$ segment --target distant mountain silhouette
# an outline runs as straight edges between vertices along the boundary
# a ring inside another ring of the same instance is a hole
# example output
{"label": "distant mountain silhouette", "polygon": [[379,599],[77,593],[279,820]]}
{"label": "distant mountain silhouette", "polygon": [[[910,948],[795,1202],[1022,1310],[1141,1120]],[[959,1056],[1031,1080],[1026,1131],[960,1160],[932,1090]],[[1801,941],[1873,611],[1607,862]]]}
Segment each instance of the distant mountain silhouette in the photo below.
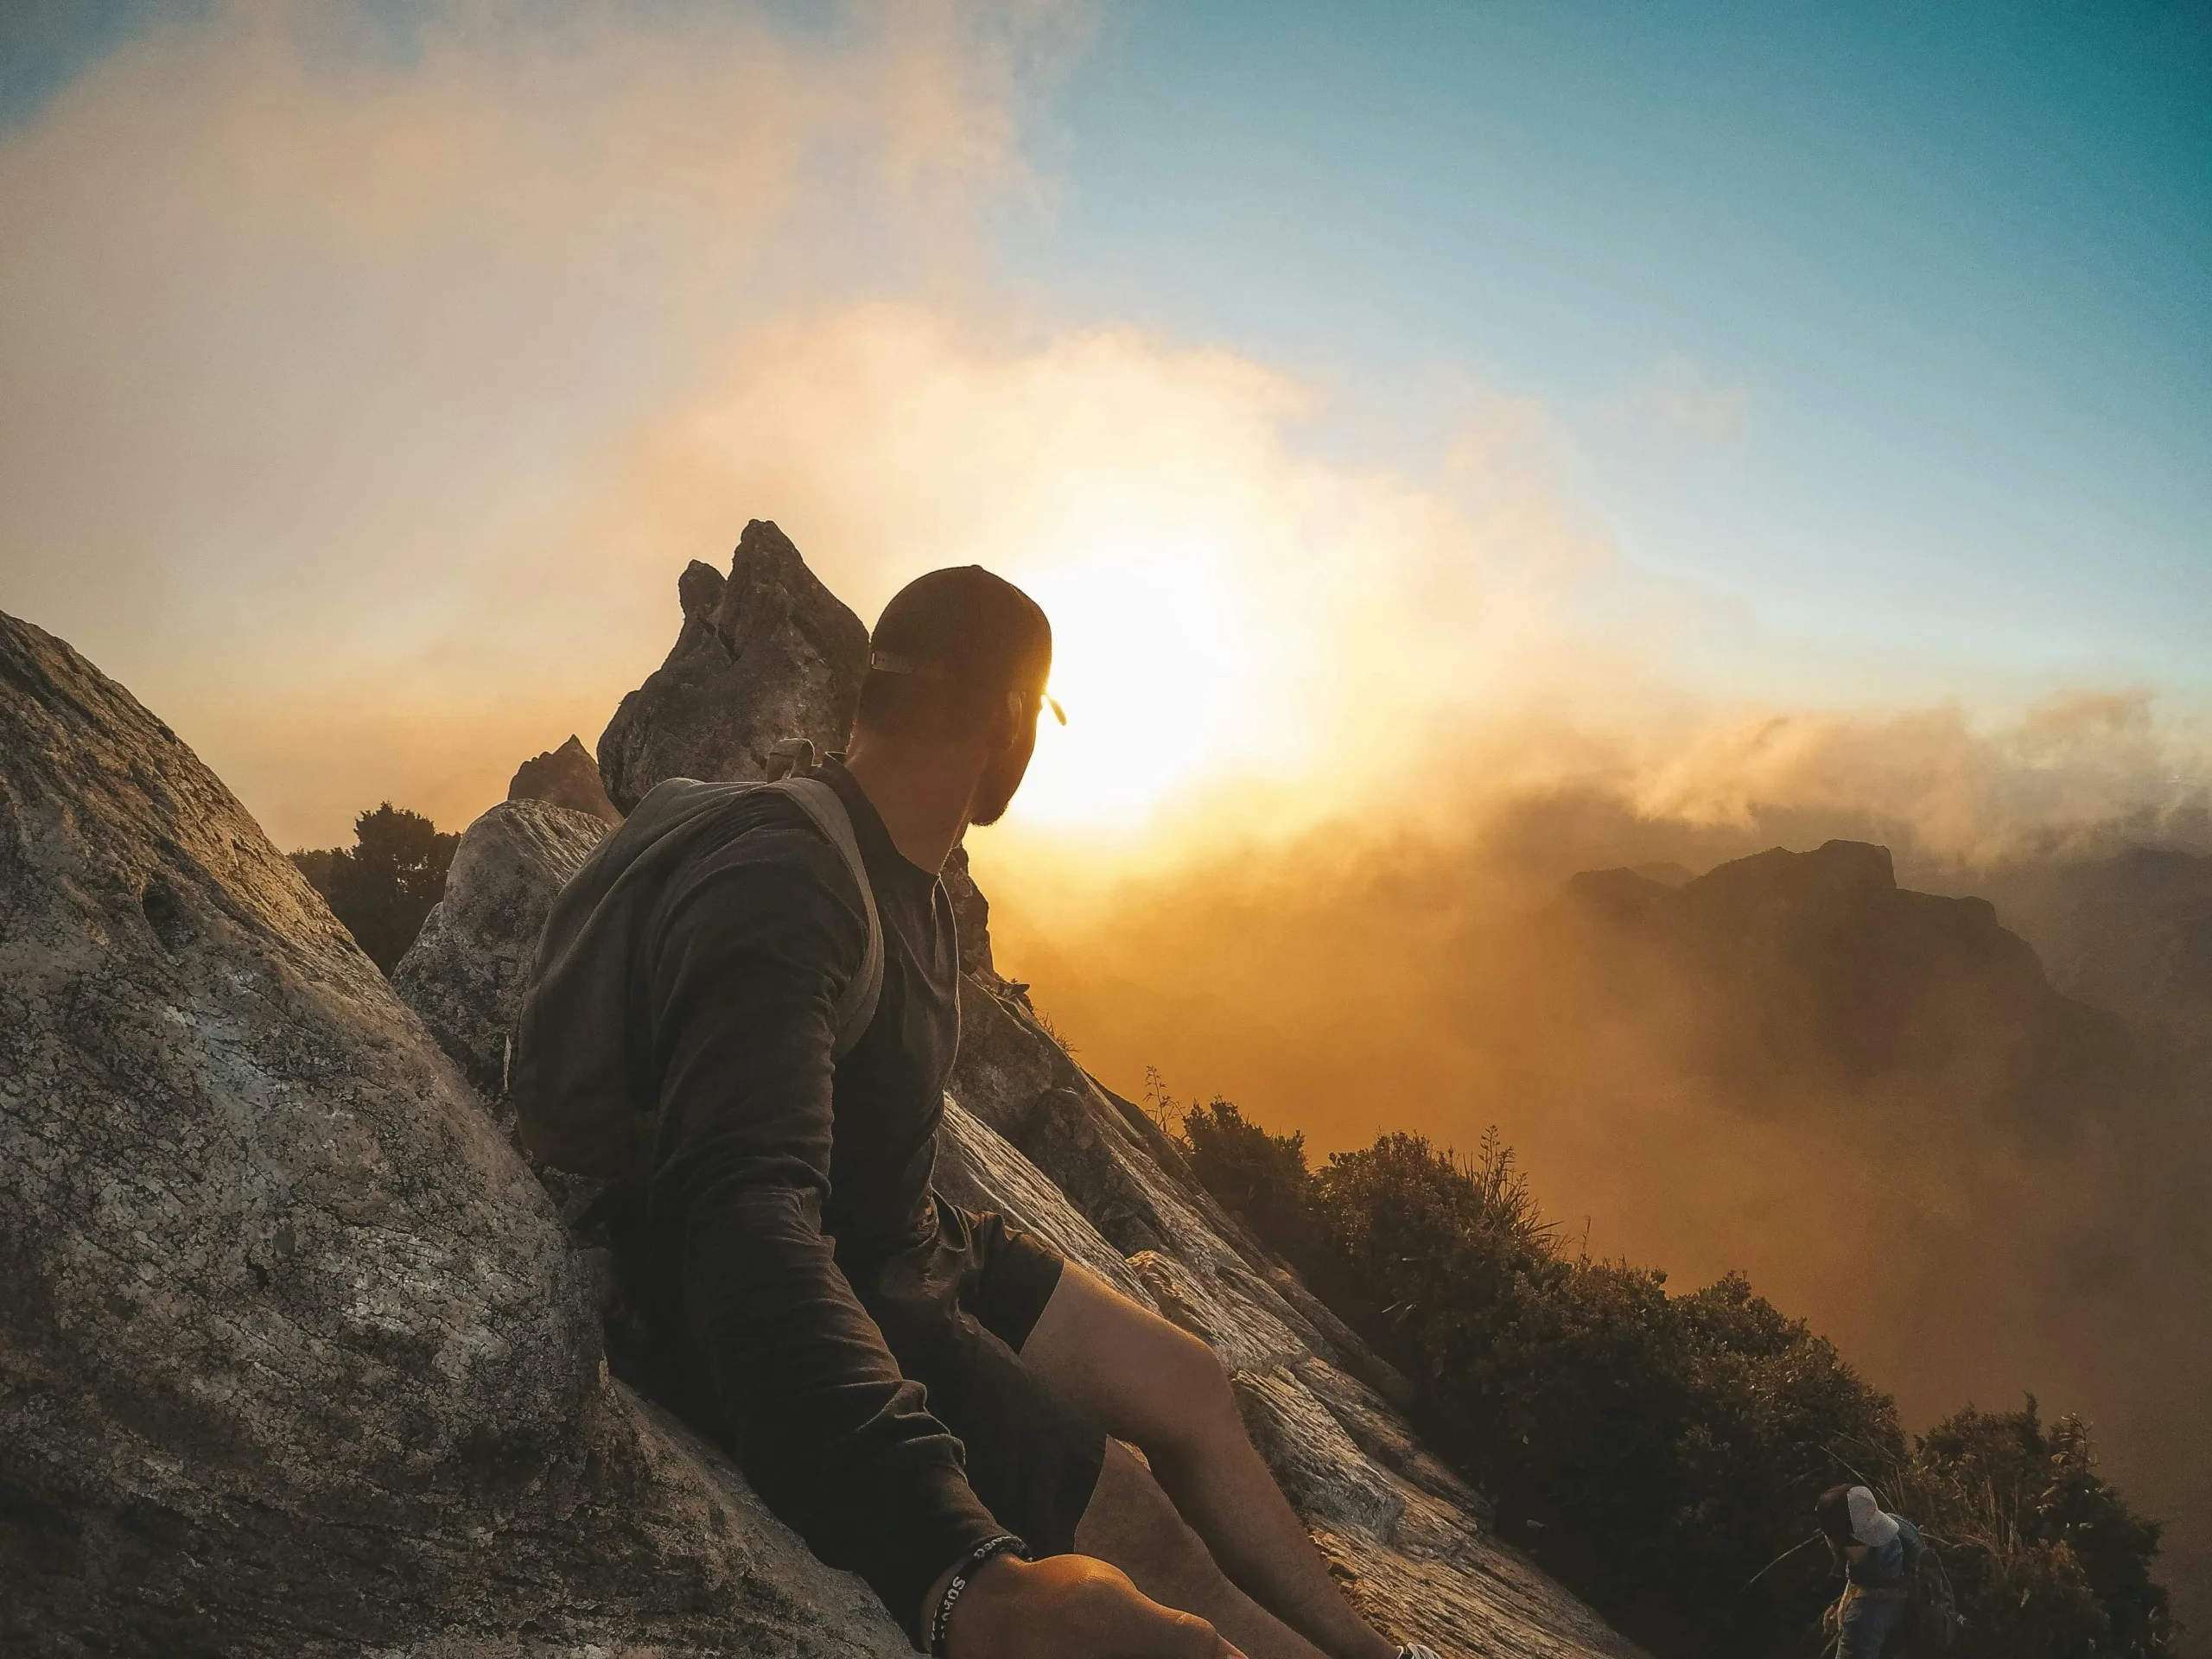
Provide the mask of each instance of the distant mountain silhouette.
{"label": "distant mountain silhouette", "polygon": [[2026,941],[2001,926],[1993,904],[1980,898],[1947,898],[1898,888],[1887,849],[1833,840],[1811,853],[1767,850],[1675,887],[1630,869],[1586,872],[1570,881],[1564,918],[1606,999],[1675,1008],[1686,1059],[1726,1097],[1763,1114],[1785,1112],[1815,1097],[1847,1092],[1861,1111],[1924,1110],[1931,1101],[1948,1116],[1972,1116],[2026,1135],[2061,1135],[2081,1116],[2120,1110],[2138,1083],[2128,1034],[2118,1017],[2059,994]]}

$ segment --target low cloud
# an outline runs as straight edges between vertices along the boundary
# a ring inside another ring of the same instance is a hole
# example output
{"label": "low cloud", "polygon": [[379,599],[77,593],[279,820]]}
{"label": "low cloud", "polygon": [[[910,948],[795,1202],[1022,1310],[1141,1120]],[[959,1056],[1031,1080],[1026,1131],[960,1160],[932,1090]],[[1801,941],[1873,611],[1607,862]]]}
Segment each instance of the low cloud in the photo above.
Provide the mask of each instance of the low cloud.
{"label": "low cloud", "polygon": [[[486,580],[519,535],[543,536],[741,335],[793,308],[883,288],[926,296],[967,290],[982,211],[1036,196],[1017,142],[1025,98],[1077,26],[1047,4],[856,8],[801,29],[771,6],[671,7],[628,13],[463,3],[406,9],[219,2],[156,15],[0,142],[0,602],[69,637],[168,711],[226,772],[271,782],[253,803],[283,838],[335,833],[327,788],[277,784],[277,755],[307,749],[336,768],[365,709],[442,707],[448,753],[480,749],[457,729],[519,696],[499,675],[524,658],[539,696],[565,710],[609,689],[597,637],[618,637],[628,675],[658,630],[664,570],[735,534],[659,552],[651,607],[619,569],[590,569],[561,601],[531,606]],[[357,791],[481,800],[401,758],[355,778]],[[534,652],[504,638],[519,613],[542,626]],[[300,737],[331,708],[343,711],[317,744]]]}
{"label": "low cloud", "polygon": [[[388,795],[456,822],[495,797],[519,755],[598,727],[673,635],[672,578],[689,557],[722,558],[746,517],[774,516],[864,615],[915,569],[980,559],[1031,585],[1062,615],[1061,690],[1077,720],[1046,753],[1007,855],[1113,870],[1378,816],[1418,833],[1487,810],[1440,779],[1477,779],[1483,799],[1602,786],[1648,816],[1721,824],[1792,803],[1907,822],[1932,845],[1971,854],[2012,823],[2157,806],[2202,772],[2145,692],[2094,689],[2026,713],[1743,709],[1691,690],[1677,650],[1741,628],[1707,601],[1636,570],[1567,483],[1567,442],[1539,404],[1479,395],[1440,458],[1396,466],[1345,464],[1307,442],[1325,392],[1237,354],[1111,325],[1072,327],[996,286],[978,227],[986,213],[1049,202],[1025,159],[1024,120],[1084,27],[1081,13],[1040,3],[858,10],[804,31],[764,7],[551,13],[487,2],[428,10],[221,3],[149,23],[0,143],[0,205],[27,233],[0,248],[0,601],[72,638],[176,720],[285,842],[333,838],[355,808]],[[1712,434],[1741,417],[1746,397],[1683,358],[1663,359],[1647,388],[1649,410]]]}

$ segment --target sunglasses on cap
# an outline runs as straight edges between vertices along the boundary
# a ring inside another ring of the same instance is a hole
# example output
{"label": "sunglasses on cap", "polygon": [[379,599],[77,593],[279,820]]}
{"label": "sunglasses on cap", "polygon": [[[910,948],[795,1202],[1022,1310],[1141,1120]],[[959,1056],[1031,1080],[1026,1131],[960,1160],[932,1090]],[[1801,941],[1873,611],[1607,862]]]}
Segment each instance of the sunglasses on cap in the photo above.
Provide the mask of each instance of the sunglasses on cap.
{"label": "sunglasses on cap", "polygon": [[[961,677],[944,664],[898,653],[877,651],[871,652],[869,667],[875,671],[902,675],[947,683],[963,683]],[[1067,720],[1063,708],[1049,692],[1039,687],[1033,693],[1052,709],[1058,723],[1065,727]],[[1023,696],[1019,688],[1007,687],[1009,690]]]}

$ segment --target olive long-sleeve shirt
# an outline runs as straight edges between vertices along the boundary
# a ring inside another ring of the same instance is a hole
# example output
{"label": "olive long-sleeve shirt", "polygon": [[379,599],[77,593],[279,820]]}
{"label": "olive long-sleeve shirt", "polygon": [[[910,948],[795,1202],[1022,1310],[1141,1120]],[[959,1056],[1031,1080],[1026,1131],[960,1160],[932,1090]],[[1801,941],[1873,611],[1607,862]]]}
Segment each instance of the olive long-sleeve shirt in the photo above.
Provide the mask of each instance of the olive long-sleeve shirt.
{"label": "olive long-sleeve shirt", "polygon": [[911,1631],[931,1583],[971,1548],[1003,1530],[968,1486],[959,1441],[926,1410],[921,1386],[906,1378],[846,1275],[925,1237],[936,1223],[929,1189],[944,1090],[958,1039],[957,955],[950,905],[936,876],[903,857],[855,779],[833,761],[819,775],[838,792],[850,815],[880,918],[885,948],[882,988],[873,1023],[842,1059],[833,1058],[835,1007],[861,963],[867,935],[861,894],[839,853],[790,800],[763,791],[723,842],[688,866],[671,888],[650,963],[651,1060],[664,1117],[645,1201],[650,1272],[665,1285],[738,1459],[763,1497],[827,1563],[858,1571]]}

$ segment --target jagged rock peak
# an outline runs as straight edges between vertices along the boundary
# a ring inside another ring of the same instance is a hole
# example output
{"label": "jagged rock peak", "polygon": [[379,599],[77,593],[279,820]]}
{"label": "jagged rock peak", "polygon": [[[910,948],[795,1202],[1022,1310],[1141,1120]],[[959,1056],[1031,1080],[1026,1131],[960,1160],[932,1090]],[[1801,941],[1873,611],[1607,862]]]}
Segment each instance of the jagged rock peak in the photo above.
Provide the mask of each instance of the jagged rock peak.
{"label": "jagged rock peak", "polygon": [[596,761],[574,734],[563,745],[524,761],[513,777],[506,795],[509,801],[537,801],[589,815],[610,824],[620,823],[623,815],[610,800],[601,779]]}
{"label": "jagged rock peak", "polygon": [[626,813],[657,783],[674,775],[713,779],[761,779],[772,746],[784,738],[807,737],[820,751],[842,748],[867,669],[868,632],[861,620],[818,580],[790,539],[771,521],[748,522],[726,576],[695,561],[678,580],[684,622],[664,664],[621,703],[598,745],[599,770],[607,794]]}
{"label": "jagged rock peak", "polygon": [[[812,573],[793,544],[772,521],[753,520],[746,528],[728,578],[705,563],[692,561],[677,583],[683,620],[677,641],[661,667],[624,701],[600,743],[600,774],[620,815],[664,778],[747,779],[764,777],[768,747],[785,737],[805,736],[824,753],[842,747],[866,671],[868,639],[861,622]],[[963,969],[995,984],[985,899],[970,877],[966,850],[956,848],[942,874],[955,911]]]}

